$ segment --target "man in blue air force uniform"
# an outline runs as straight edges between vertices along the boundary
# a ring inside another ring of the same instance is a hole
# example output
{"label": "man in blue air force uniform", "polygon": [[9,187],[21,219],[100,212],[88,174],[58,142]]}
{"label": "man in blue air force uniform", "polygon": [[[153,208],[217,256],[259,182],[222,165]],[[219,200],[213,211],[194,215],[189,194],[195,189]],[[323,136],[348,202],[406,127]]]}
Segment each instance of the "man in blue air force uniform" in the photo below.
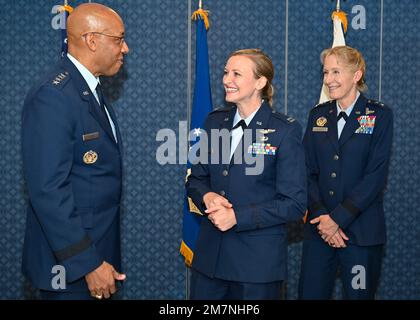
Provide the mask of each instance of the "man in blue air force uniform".
{"label": "man in blue air force uniform", "polygon": [[[116,281],[125,279],[125,275],[120,274],[120,218],[119,211],[121,192],[122,165],[121,158],[121,138],[114,110],[101,93],[99,75],[111,76],[117,73],[123,62],[123,57],[129,50],[124,40],[124,25],[118,14],[108,7],[94,3],[79,5],[68,18],[68,55],[32,88],[25,99],[22,128],[22,145],[24,172],[29,198],[23,256],[23,272],[36,288],[40,288],[42,299],[72,299],[107,298],[116,291]],[[65,275],[64,282],[53,277],[60,274]]]}

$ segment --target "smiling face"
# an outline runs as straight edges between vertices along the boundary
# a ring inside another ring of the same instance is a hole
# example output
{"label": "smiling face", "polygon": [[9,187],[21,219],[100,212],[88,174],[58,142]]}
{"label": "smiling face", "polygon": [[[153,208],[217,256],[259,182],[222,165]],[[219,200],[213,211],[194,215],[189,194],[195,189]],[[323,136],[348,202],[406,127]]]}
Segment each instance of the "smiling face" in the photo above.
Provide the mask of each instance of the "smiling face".
{"label": "smiling face", "polygon": [[362,73],[360,70],[354,71],[348,66],[340,62],[335,55],[327,55],[324,60],[324,65],[323,72],[324,76],[323,81],[328,89],[330,98],[339,102],[341,108],[345,109],[353,103],[357,94],[357,82],[362,78]]}
{"label": "smiling face", "polygon": [[234,103],[239,107],[246,107],[261,103],[261,89],[265,86],[267,79],[263,77],[256,79],[254,71],[255,66],[253,61],[249,57],[239,55],[237,56],[233,56],[228,60],[224,70],[223,83],[225,89],[226,97],[225,96],[226,101]]}

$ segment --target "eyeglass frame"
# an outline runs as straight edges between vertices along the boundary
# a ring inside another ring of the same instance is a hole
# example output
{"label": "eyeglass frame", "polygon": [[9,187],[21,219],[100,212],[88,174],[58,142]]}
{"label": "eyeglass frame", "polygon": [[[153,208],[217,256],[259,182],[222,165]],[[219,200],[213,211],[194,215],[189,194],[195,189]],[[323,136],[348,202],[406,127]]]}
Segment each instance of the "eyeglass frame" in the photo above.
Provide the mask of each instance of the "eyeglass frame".
{"label": "eyeglass frame", "polygon": [[81,36],[84,37],[90,33],[94,34],[98,34],[113,38],[118,39],[119,39],[119,45],[122,46],[125,42],[125,36],[119,36],[111,35],[100,32],[90,31],[92,32],[87,32]]}

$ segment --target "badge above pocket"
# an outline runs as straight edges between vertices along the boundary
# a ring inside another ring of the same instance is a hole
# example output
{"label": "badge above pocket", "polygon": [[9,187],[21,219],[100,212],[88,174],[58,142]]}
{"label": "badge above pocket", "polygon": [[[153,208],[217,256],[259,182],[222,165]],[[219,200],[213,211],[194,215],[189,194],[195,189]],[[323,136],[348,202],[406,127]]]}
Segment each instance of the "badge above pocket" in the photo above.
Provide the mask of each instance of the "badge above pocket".
{"label": "badge above pocket", "polygon": [[327,132],[329,128],[324,126],[327,124],[327,119],[324,117],[319,117],[316,121],[316,126],[311,130],[314,132]]}

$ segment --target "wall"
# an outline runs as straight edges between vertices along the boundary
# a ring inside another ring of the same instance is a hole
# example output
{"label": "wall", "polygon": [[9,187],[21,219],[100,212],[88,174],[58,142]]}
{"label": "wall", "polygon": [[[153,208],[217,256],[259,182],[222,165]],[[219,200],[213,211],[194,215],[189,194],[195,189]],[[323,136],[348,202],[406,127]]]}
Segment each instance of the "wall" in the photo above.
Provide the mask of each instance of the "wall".
{"label": "wall", "polygon": [[[122,296],[128,299],[183,299],[185,295],[185,268],[178,252],[181,235],[185,165],[160,166],[155,159],[156,148],[161,144],[156,141],[156,132],[163,127],[178,131],[179,120],[187,120],[191,98],[191,86],[194,82],[194,53],[195,29],[188,16],[197,6],[198,0],[112,0],[99,2],[109,5],[119,12],[125,21],[130,52],[123,70],[117,77],[105,81],[107,92],[114,102],[124,141],[124,165],[125,171],[122,224],[123,261],[128,278]],[[382,101],[393,108],[395,120],[393,153],[385,201],[388,235],[378,299],[420,299],[419,224],[419,184],[420,126],[418,112],[420,93],[420,28],[416,22],[420,12],[420,0],[349,0],[342,2],[342,9],[347,12],[350,24],[346,37],[347,43],[362,50],[367,62],[368,96]],[[271,56],[275,65],[276,108],[295,117],[305,127],[308,111],[317,103],[321,84],[320,52],[332,43],[332,24],[330,18],[335,3],[328,0],[303,1],[299,0],[204,0],[204,7],[210,11],[210,30],[208,35],[213,101],[215,106],[223,105],[222,73],[227,54],[239,48],[260,47]],[[51,27],[52,9],[58,0],[39,1],[33,6],[24,0],[0,1],[0,69],[2,73],[0,80],[0,271],[0,299],[34,298],[34,292],[21,276],[20,262],[25,220],[25,194],[20,155],[20,114],[25,93],[38,77],[60,56],[60,32]],[[301,225],[290,225],[288,299],[296,299],[301,250]],[[358,13],[351,13],[360,4],[366,11],[366,29],[356,29],[351,26],[352,19],[357,23]],[[83,1],[68,1],[74,6]],[[336,291],[339,298],[339,284]]]}

